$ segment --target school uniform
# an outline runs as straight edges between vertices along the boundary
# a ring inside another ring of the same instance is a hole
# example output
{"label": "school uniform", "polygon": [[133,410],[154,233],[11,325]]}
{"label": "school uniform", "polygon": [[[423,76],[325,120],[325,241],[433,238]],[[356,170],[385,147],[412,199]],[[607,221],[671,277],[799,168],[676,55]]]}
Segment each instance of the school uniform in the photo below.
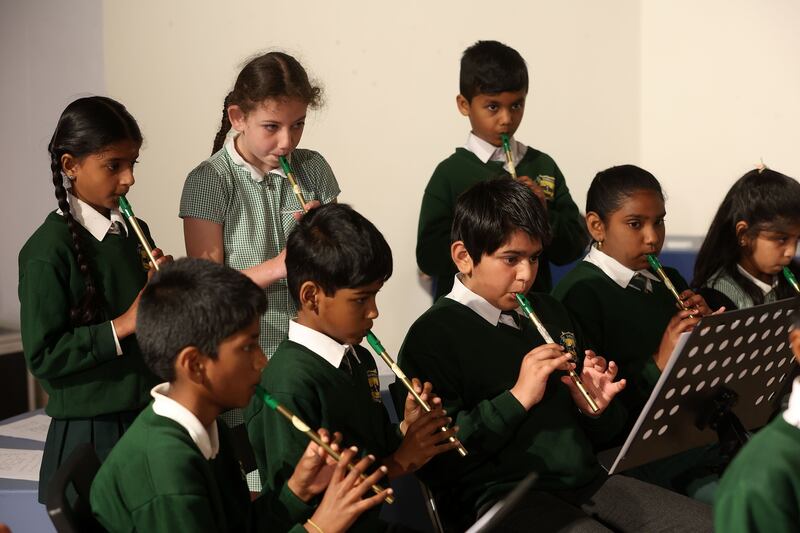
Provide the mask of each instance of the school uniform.
{"label": "school uniform", "polygon": [[[419,218],[416,252],[417,264],[422,271],[436,279],[434,300],[446,294],[451,290],[453,276],[457,271],[450,257],[451,230],[456,202],[460,194],[476,183],[503,176],[508,176],[505,156],[502,147],[495,147],[471,133],[465,146],[457,148],[454,153],[437,166],[424,192]],[[532,291],[549,292],[552,285],[550,264],[563,265],[580,258],[588,242],[584,222],[569,192],[564,176],[552,158],[546,154],[512,139],[511,144],[518,176],[527,176],[552,188],[552,196],[547,199],[547,213],[553,236],[552,240],[540,257],[540,267]],[[541,205],[536,205],[532,208],[541,209]]]}
{"label": "school uniform", "polygon": [[[520,314],[509,316],[466,287],[456,276],[453,289],[412,324],[399,355],[399,364],[407,374],[432,382],[444,408],[459,427],[458,437],[470,454],[465,459],[453,453],[437,456],[420,471],[450,519],[467,516],[472,520],[507,493],[531,471],[539,474],[534,489],[504,526],[509,531],[529,531],[533,522],[543,530],[554,530],[568,524],[601,527],[593,517],[614,528],[630,530],[651,525],[660,520],[679,520],[676,511],[679,507],[687,521],[679,524],[691,529],[698,524],[710,524],[710,511],[696,502],[624,476],[606,477],[594,455],[593,447],[614,435],[625,421],[622,406],[612,402],[602,415],[592,419],[579,411],[557,371],[549,377],[542,400],[527,411],[509,391],[517,381],[524,356],[545,341],[528,319]],[[546,294],[532,294],[530,303],[555,341],[574,348],[583,361],[579,331],[563,306]],[[666,511],[668,518],[657,517],[654,509],[631,510],[646,503]]]}
{"label": "school uniform", "polygon": [[[727,310],[743,309],[762,304],[772,303],[782,298],[790,296],[789,294],[779,294],[779,289],[781,278],[777,275],[772,276],[771,283],[766,283],[755,277],[737,264],[736,269],[739,275],[754,284],[763,295],[763,301],[756,304],[752,296],[745,291],[735,277],[723,269],[719,270],[708,280],[700,291],[704,296],[711,295],[706,300],[712,308],[716,308],[718,303],[726,306]],[[715,291],[723,296],[717,301],[717,295],[710,291]]]}
{"label": "school uniform", "polygon": [[[400,445],[402,437],[397,426],[391,423],[381,399],[379,378],[374,359],[366,349],[360,346],[343,345],[319,332],[293,321],[289,325],[288,339],[281,344],[263,373],[261,383],[276,400],[297,415],[313,429],[325,428],[331,432],[342,432],[344,446],[356,445],[362,454],[372,453],[379,460],[392,454]],[[255,397],[245,412],[246,423],[264,487],[274,491],[281,490],[308,444],[308,438],[296,429],[283,416],[269,408]],[[378,518],[380,507],[376,507],[365,512],[353,525],[353,531],[377,531],[386,527]]]}
{"label": "school uniform", "polygon": [[[148,391],[157,381],[144,364],[134,334],[119,340],[111,320],[125,313],[147,281],[148,260],[134,232],[128,228],[118,210],[113,209],[108,219],[74,196],[68,194],[71,209],[101,304],[95,324],[75,327],[70,321],[70,311],[80,301],[85,290],[85,281],[77,262],[70,231],[60,211],[50,213],[19,252],[19,289],[22,343],[28,368],[50,396],[45,412],[52,418],[45,445],[40,473],[39,500],[43,503],[49,481],[58,466],[67,459],[75,447],[88,442],[93,444],[100,458],[104,459],[136,416],[149,400]],[[140,221],[145,234],[149,237],[148,225]]]}
{"label": "school uniform", "polygon": [[301,522],[311,515],[311,509],[287,488],[279,493],[265,493],[252,503],[243,472],[233,453],[225,424],[217,421],[205,427],[196,416],[184,406],[168,397],[169,383],[163,383],[152,389],[153,403],[144,410],[117,445],[97,474],[91,488],[90,500],[92,509],[99,522],[111,532],[146,531],[150,532],[199,531],[229,532],[260,531],[290,531],[298,533],[306,530],[296,522]]}
{"label": "school uniform", "polygon": [[729,533],[767,531],[776,533],[797,531],[800,526],[800,378],[795,378],[788,409],[756,434],[739,453],[727,469],[720,483],[714,508],[715,527],[717,531]]}

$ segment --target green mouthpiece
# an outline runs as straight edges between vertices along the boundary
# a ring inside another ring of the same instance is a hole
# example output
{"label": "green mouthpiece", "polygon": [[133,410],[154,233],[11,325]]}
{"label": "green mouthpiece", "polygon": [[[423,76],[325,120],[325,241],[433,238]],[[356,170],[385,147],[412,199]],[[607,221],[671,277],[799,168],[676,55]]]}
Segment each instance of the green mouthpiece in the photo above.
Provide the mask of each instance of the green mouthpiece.
{"label": "green mouthpiece", "polygon": [[648,254],[647,257],[648,262],[653,269],[657,271],[662,269],[662,266],[656,256],[652,254]]}
{"label": "green mouthpiece", "polygon": [[501,139],[503,147],[505,151],[510,151],[510,140],[508,135],[504,133],[502,134],[501,135]]}
{"label": "green mouthpiece", "polygon": [[130,218],[134,216],[130,203],[126,200],[125,196],[120,196],[119,201],[119,208],[123,215]]}
{"label": "green mouthpiece", "polygon": [[515,297],[523,310],[526,314],[530,314],[533,312],[530,303],[525,296],[519,293],[515,293]]}
{"label": "green mouthpiece", "polygon": [[279,403],[260,385],[256,385],[256,394],[261,398],[263,402],[273,410],[277,410]]}
{"label": "green mouthpiece", "polygon": [[386,352],[382,345],[380,341],[371,331],[367,331],[367,340],[373,350],[380,354]]}
{"label": "green mouthpiece", "polygon": [[792,287],[800,294],[800,286],[795,276],[788,267],[784,267],[782,271],[783,275]]}
{"label": "green mouthpiece", "polygon": [[287,175],[292,172],[288,160],[283,156],[279,156],[279,161],[284,172]]}

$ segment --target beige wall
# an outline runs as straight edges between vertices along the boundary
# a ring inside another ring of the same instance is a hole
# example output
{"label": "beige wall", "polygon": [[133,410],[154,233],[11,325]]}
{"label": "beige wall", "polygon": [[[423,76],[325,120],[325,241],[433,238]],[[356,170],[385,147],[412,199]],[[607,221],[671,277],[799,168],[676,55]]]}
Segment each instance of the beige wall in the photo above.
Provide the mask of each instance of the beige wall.
{"label": "beige wall", "polygon": [[245,57],[276,47],[293,53],[325,87],[327,106],[310,116],[301,145],[321,151],[332,165],[342,189],[341,201],[350,203],[380,227],[393,249],[395,272],[378,298],[382,316],[374,328],[392,354],[398,351],[407,327],[431,302],[418,281],[414,253],[417,219],[422,192],[435,165],[466,139],[469,123],[455,111],[461,50],[478,39],[500,39],[517,48],[527,60],[534,80],[519,138],[553,155],[563,169],[580,204],[592,173],[609,162],[639,159],[639,3],[634,1],[607,3],[527,2],[514,7],[514,16],[498,18],[485,3],[408,1],[397,4],[356,2],[228,2],[239,7],[235,13],[216,2],[147,2],[105,2],[106,71],[109,94],[125,102],[139,121],[147,138],[131,199],[136,212],[149,222],[156,240],[174,254],[183,255],[183,240],[177,213],[179,196],[185,174],[208,155],[221,113],[223,99]]}

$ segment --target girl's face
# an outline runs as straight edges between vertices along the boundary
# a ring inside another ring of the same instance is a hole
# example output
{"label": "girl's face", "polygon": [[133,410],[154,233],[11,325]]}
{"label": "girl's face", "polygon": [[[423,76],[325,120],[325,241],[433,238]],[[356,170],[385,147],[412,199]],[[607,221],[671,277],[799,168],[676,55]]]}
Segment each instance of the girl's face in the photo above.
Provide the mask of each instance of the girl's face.
{"label": "girl's face", "polygon": [[240,133],[236,141],[236,148],[246,161],[263,172],[268,172],[280,166],[278,157],[290,154],[300,142],[304,127],[308,104],[302,100],[294,98],[268,99],[245,115],[239,106],[233,105],[228,108],[229,117],[233,128]]}
{"label": "girl's face", "polygon": [[747,223],[740,220],[736,225],[737,232],[740,236],[739,243],[742,248],[742,252],[740,260],[740,265],[753,276],[767,283],[771,282],[773,276],[778,273],[789,264],[797,251],[798,240],[800,239],[800,224],[789,225],[780,231],[772,230],[761,230],[753,237],[746,237]]}
{"label": "girl's face", "polygon": [[647,254],[658,254],[663,246],[665,231],[664,219],[666,214],[663,198],[658,192],[649,190],[637,190],[623,199],[618,208],[607,216],[607,220],[603,221],[595,212],[587,213],[587,226],[594,240],[601,244],[601,250],[625,266],[633,270],[640,270],[648,268]]}
{"label": "girl's face", "polygon": [[132,140],[125,140],[112,144],[97,152],[78,159],[69,154],[62,156],[62,168],[72,181],[72,194],[90,205],[97,211],[108,218],[110,209],[118,207],[119,198],[127,193],[134,183],[133,168],[139,155],[140,143]]}

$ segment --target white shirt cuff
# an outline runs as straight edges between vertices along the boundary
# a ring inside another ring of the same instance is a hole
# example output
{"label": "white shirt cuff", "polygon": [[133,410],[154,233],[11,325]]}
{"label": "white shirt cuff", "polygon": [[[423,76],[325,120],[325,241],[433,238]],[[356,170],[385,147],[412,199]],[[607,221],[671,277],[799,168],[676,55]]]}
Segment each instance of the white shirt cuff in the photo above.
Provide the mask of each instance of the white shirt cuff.
{"label": "white shirt cuff", "polygon": [[116,349],[116,355],[120,357],[123,353],[117,333],[113,323],[113,321],[111,321],[111,323],[112,333]]}

